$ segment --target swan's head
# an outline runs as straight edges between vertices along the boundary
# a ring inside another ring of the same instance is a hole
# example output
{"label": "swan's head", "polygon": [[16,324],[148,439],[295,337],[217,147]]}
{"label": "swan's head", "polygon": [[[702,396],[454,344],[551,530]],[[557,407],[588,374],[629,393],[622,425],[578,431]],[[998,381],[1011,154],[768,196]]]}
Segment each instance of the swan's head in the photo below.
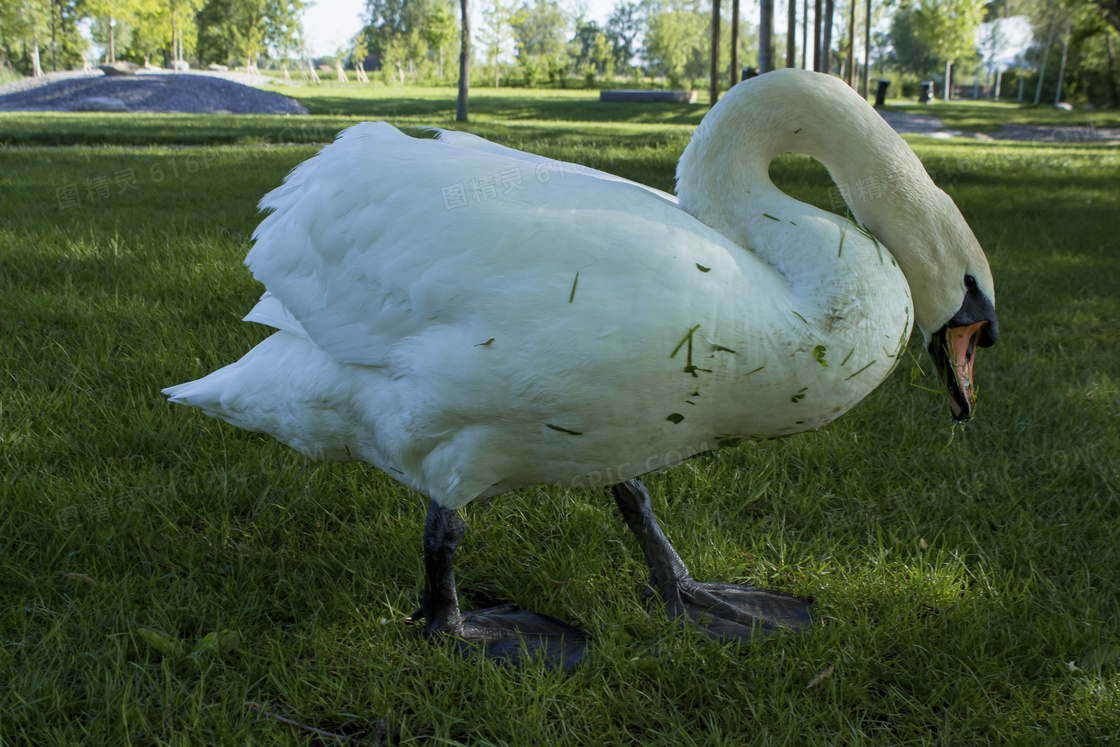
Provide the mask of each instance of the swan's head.
{"label": "swan's head", "polygon": [[915,217],[907,236],[895,240],[908,242],[907,251],[898,252],[899,261],[911,287],[917,324],[922,331],[927,349],[947,390],[951,410],[955,420],[964,421],[971,417],[976,401],[973,368],[977,348],[992,346],[998,338],[999,328],[995,310],[994,284],[986,257],[975,237],[951,198],[935,187],[935,192],[924,201],[923,215]]}

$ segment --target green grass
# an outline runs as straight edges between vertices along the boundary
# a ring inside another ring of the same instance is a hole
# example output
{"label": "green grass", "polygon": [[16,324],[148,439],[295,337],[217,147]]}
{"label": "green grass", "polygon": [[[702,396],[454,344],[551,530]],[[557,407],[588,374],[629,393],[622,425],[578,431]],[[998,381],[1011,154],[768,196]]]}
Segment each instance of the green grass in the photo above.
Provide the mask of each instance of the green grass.
{"label": "green grass", "polygon": [[[464,661],[402,622],[419,598],[424,500],[370,467],[313,462],[268,439],[164,403],[159,388],[196,377],[237,358],[268,331],[239,321],[261,292],[242,265],[260,198],[315,146],[10,148],[0,151],[0,180],[7,218],[0,226],[0,739],[5,744],[302,744],[302,732],[256,712],[248,704],[317,728],[373,741],[383,727],[399,742],[495,744],[1074,744],[1105,743],[1120,731],[1119,468],[1120,261],[1115,239],[1117,148],[912,140],[940,184],[954,196],[990,256],[998,287],[1002,340],[978,356],[979,414],[966,429],[951,430],[945,400],[911,385],[910,360],[852,413],[822,432],[725,450],[647,479],[663,525],[698,579],[750,582],[816,596],[818,628],[809,634],[740,647],[718,645],[664,621],[655,602],[640,601],[645,563],[606,495],[537,487],[469,507],[457,573],[468,605],[507,599],[581,626],[594,636],[590,660],[574,675]],[[476,130],[668,189],[688,129],[674,121],[581,122],[586,103],[557,104],[550,94],[479,107]],[[773,167],[774,178],[797,198],[828,206],[830,184],[821,166],[789,156]],[[254,118],[199,117],[198,127],[250,144],[261,132]],[[237,646],[194,649],[209,633],[235,632]],[[407,126],[441,114],[399,108],[394,118]],[[141,125],[172,139],[178,123],[171,117]],[[35,122],[4,114],[2,132]],[[61,141],[69,124],[42,116]],[[498,109],[534,113],[504,123]],[[59,203],[76,186],[81,206]],[[915,383],[934,385],[928,365]],[[371,98],[370,109],[400,105]]]}

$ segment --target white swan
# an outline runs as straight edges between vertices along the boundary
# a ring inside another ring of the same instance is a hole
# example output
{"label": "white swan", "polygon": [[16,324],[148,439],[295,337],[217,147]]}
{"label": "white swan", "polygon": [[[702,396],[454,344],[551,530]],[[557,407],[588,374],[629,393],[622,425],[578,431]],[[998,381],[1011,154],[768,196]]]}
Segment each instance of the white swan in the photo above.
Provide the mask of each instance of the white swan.
{"label": "white swan", "polygon": [[[610,485],[645,554],[672,616],[704,617],[711,634],[743,639],[779,627],[809,627],[809,600],[762,590],[694,582],[659,530],[637,476],[733,441],[789,435],[826,425],[870,393],[894,368],[916,321],[947,383],[952,411],[959,420],[971,416],[973,347],[995,342],[994,285],[985,256],[956,206],[928,177],[916,156],[863,99],[831,76],[784,69],[733,87],[705,118],[679,161],[676,197],[603,173],[512,150],[460,132],[439,132],[436,139],[412,139],[384,122],[352,126],[262,200],[263,219],[246,263],[268,290],[247,318],[279,330],[235,363],[202,379],[164,390],[172,401],[197,407],[238,427],[268,433],[311,457],[369,462],[432,499],[425,534],[427,586],[422,610],[429,630],[484,642],[494,656],[517,656],[501,641],[519,637],[557,657],[556,638],[577,641],[583,634],[557,621],[510,607],[460,615],[451,562],[464,526],[455,511],[471,500],[538,483],[584,488]],[[855,223],[794,200],[773,186],[767,172],[772,158],[789,151],[812,155],[848,190]],[[565,666],[583,655],[569,646]]]}

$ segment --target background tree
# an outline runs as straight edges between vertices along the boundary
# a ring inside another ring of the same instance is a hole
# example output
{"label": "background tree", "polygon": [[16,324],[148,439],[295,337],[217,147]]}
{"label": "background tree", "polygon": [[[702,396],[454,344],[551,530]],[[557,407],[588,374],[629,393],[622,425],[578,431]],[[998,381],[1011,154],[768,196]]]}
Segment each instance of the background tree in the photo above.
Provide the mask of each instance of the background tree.
{"label": "background tree", "polygon": [[690,82],[703,76],[709,59],[710,50],[708,36],[710,29],[708,15],[684,10],[674,10],[651,15],[649,23],[649,29],[646,35],[644,55],[653,69],[667,77],[671,88],[679,88],[687,77]]}
{"label": "background tree", "polygon": [[577,68],[582,72],[591,84],[597,75],[613,76],[615,61],[611,42],[605,30],[596,21],[587,21],[579,24],[568,48],[568,54],[574,57]]}
{"label": "background tree", "polygon": [[4,34],[6,46],[11,43],[10,49],[18,48],[22,54],[24,71],[36,77],[43,76],[40,49],[42,44],[49,39],[49,26],[51,11],[50,0],[5,0],[5,8],[0,13],[0,19],[5,23],[0,32]]}
{"label": "background tree", "polygon": [[87,0],[86,11],[92,19],[90,30],[93,41],[105,50],[105,62],[114,63],[118,58],[118,52],[123,53],[131,45],[133,20],[136,10],[135,3],[131,0]]}
{"label": "background tree", "polygon": [[498,88],[500,84],[501,59],[512,37],[511,30],[511,21],[513,10],[512,2],[506,2],[502,0],[488,0],[482,11],[484,25],[481,35],[481,39],[486,46],[487,58],[492,66],[494,77],[494,87]]}
{"label": "background tree", "polygon": [[1111,26],[1113,31],[1120,32],[1120,0],[1086,0],[1086,4],[1093,7],[1103,20]]}
{"label": "background tree", "polygon": [[939,61],[945,61],[945,100],[949,99],[953,63],[967,55],[975,54],[975,38],[976,30],[983,17],[984,0],[921,0],[914,15],[914,30],[917,35]]}
{"label": "background tree", "polygon": [[[537,0],[533,3],[526,2],[509,14],[509,24],[516,47],[516,58],[527,84],[532,86],[545,74],[551,81],[567,72],[568,36],[569,20],[556,0]],[[577,31],[576,56],[590,60],[596,36],[599,32],[597,24],[585,24]]]}
{"label": "background tree", "polygon": [[638,50],[636,41],[646,28],[646,12],[639,3],[622,0],[614,6],[603,30],[611,46],[615,67],[619,69],[629,68]]}
{"label": "background tree", "polygon": [[935,71],[939,61],[934,52],[915,28],[916,7],[909,3],[900,7],[891,18],[890,36],[892,48],[891,61],[901,72],[912,74],[919,78],[926,78]]}
{"label": "background tree", "polygon": [[242,61],[254,63],[266,48],[281,50],[289,45],[294,32],[301,28],[300,15],[305,4],[303,0],[207,0],[198,13],[198,54],[202,65],[213,62],[232,65]]}
{"label": "background tree", "polygon": [[469,93],[470,77],[471,31],[469,9],[469,0],[461,0],[461,24],[460,71],[459,75],[456,120],[462,122],[468,122]]}
{"label": "background tree", "polygon": [[133,38],[129,48],[130,52],[140,56],[145,65],[152,64],[152,57],[157,55],[163,50],[169,48],[172,38],[170,18],[166,3],[161,0],[135,0],[132,20],[133,24]]}
{"label": "background tree", "polygon": [[768,72],[774,69],[775,62],[774,39],[774,0],[760,0],[759,50],[758,69],[760,73]]}
{"label": "background tree", "polygon": [[1050,100],[1058,95],[1057,84],[1060,66],[1050,62],[1050,58],[1061,60],[1064,50],[1067,58],[1061,98],[1067,101],[1107,105],[1120,103],[1117,93],[1116,46],[1116,0],[1069,0],[1046,2],[1037,0],[1021,6],[1033,26],[1036,45],[1028,54],[1028,59],[1033,60],[1038,69],[1035,93],[1035,100]]}
{"label": "background tree", "polygon": [[449,2],[441,1],[434,5],[425,21],[422,33],[427,44],[438,52],[438,79],[443,80],[444,60],[444,49],[456,38],[458,22],[455,16],[453,7]]}
{"label": "background tree", "polygon": [[428,20],[438,4],[446,0],[367,0],[367,11],[369,15],[369,22],[364,31],[369,51],[377,60],[386,76],[396,69],[402,83],[405,66],[410,64],[414,70],[416,61],[426,59],[430,48],[429,41],[430,35],[427,31]]}

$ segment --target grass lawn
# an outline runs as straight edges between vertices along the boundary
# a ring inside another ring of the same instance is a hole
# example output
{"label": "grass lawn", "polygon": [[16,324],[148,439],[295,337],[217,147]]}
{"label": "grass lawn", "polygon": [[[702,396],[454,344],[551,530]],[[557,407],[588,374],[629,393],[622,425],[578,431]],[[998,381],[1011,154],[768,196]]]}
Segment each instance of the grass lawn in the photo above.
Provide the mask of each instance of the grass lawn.
{"label": "grass lawn", "polygon": [[[1120,732],[1120,504],[1120,337],[1118,148],[912,139],[937,181],[956,199],[990,257],[998,288],[1001,342],[978,356],[979,412],[967,429],[951,429],[946,400],[914,385],[936,386],[916,338],[910,360],[850,414],[822,432],[724,450],[647,479],[662,523],[698,579],[754,583],[816,597],[817,630],[744,647],[721,646],[663,620],[656,602],[640,600],[645,563],[607,495],[536,487],[468,507],[457,575],[468,606],[510,600],[583,627],[594,636],[590,660],[573,675],[461,659],[402,621],[419,599],[424,499],[370,467],[313,462],[272,441],[164,402],[159,389],[202,375],[240,356],[269,331],[240,321],[261,292],[243,266],[260,197],[318,148],[293,136],[290,147],[258,147],[292,124],[325,131],[376,115],[404,125],[449,124],[452,109],[433,92],[409,89],[409,101],[324,87],[301,95],[320,115],[273,122],[254,117],[0,115],[0,174],[6,219],[0,226],[0,723],[2,744],[301,744],[307,733],[256,710],[369,742],[504,744],[1103,744]],[[671,190],[674,164],[702,107],[601,110],[581,93],[476,90],[472,131]],[[819,164],[790,155],[771,168],[776,182],[799,199],[828,207],[830,182]]]}

